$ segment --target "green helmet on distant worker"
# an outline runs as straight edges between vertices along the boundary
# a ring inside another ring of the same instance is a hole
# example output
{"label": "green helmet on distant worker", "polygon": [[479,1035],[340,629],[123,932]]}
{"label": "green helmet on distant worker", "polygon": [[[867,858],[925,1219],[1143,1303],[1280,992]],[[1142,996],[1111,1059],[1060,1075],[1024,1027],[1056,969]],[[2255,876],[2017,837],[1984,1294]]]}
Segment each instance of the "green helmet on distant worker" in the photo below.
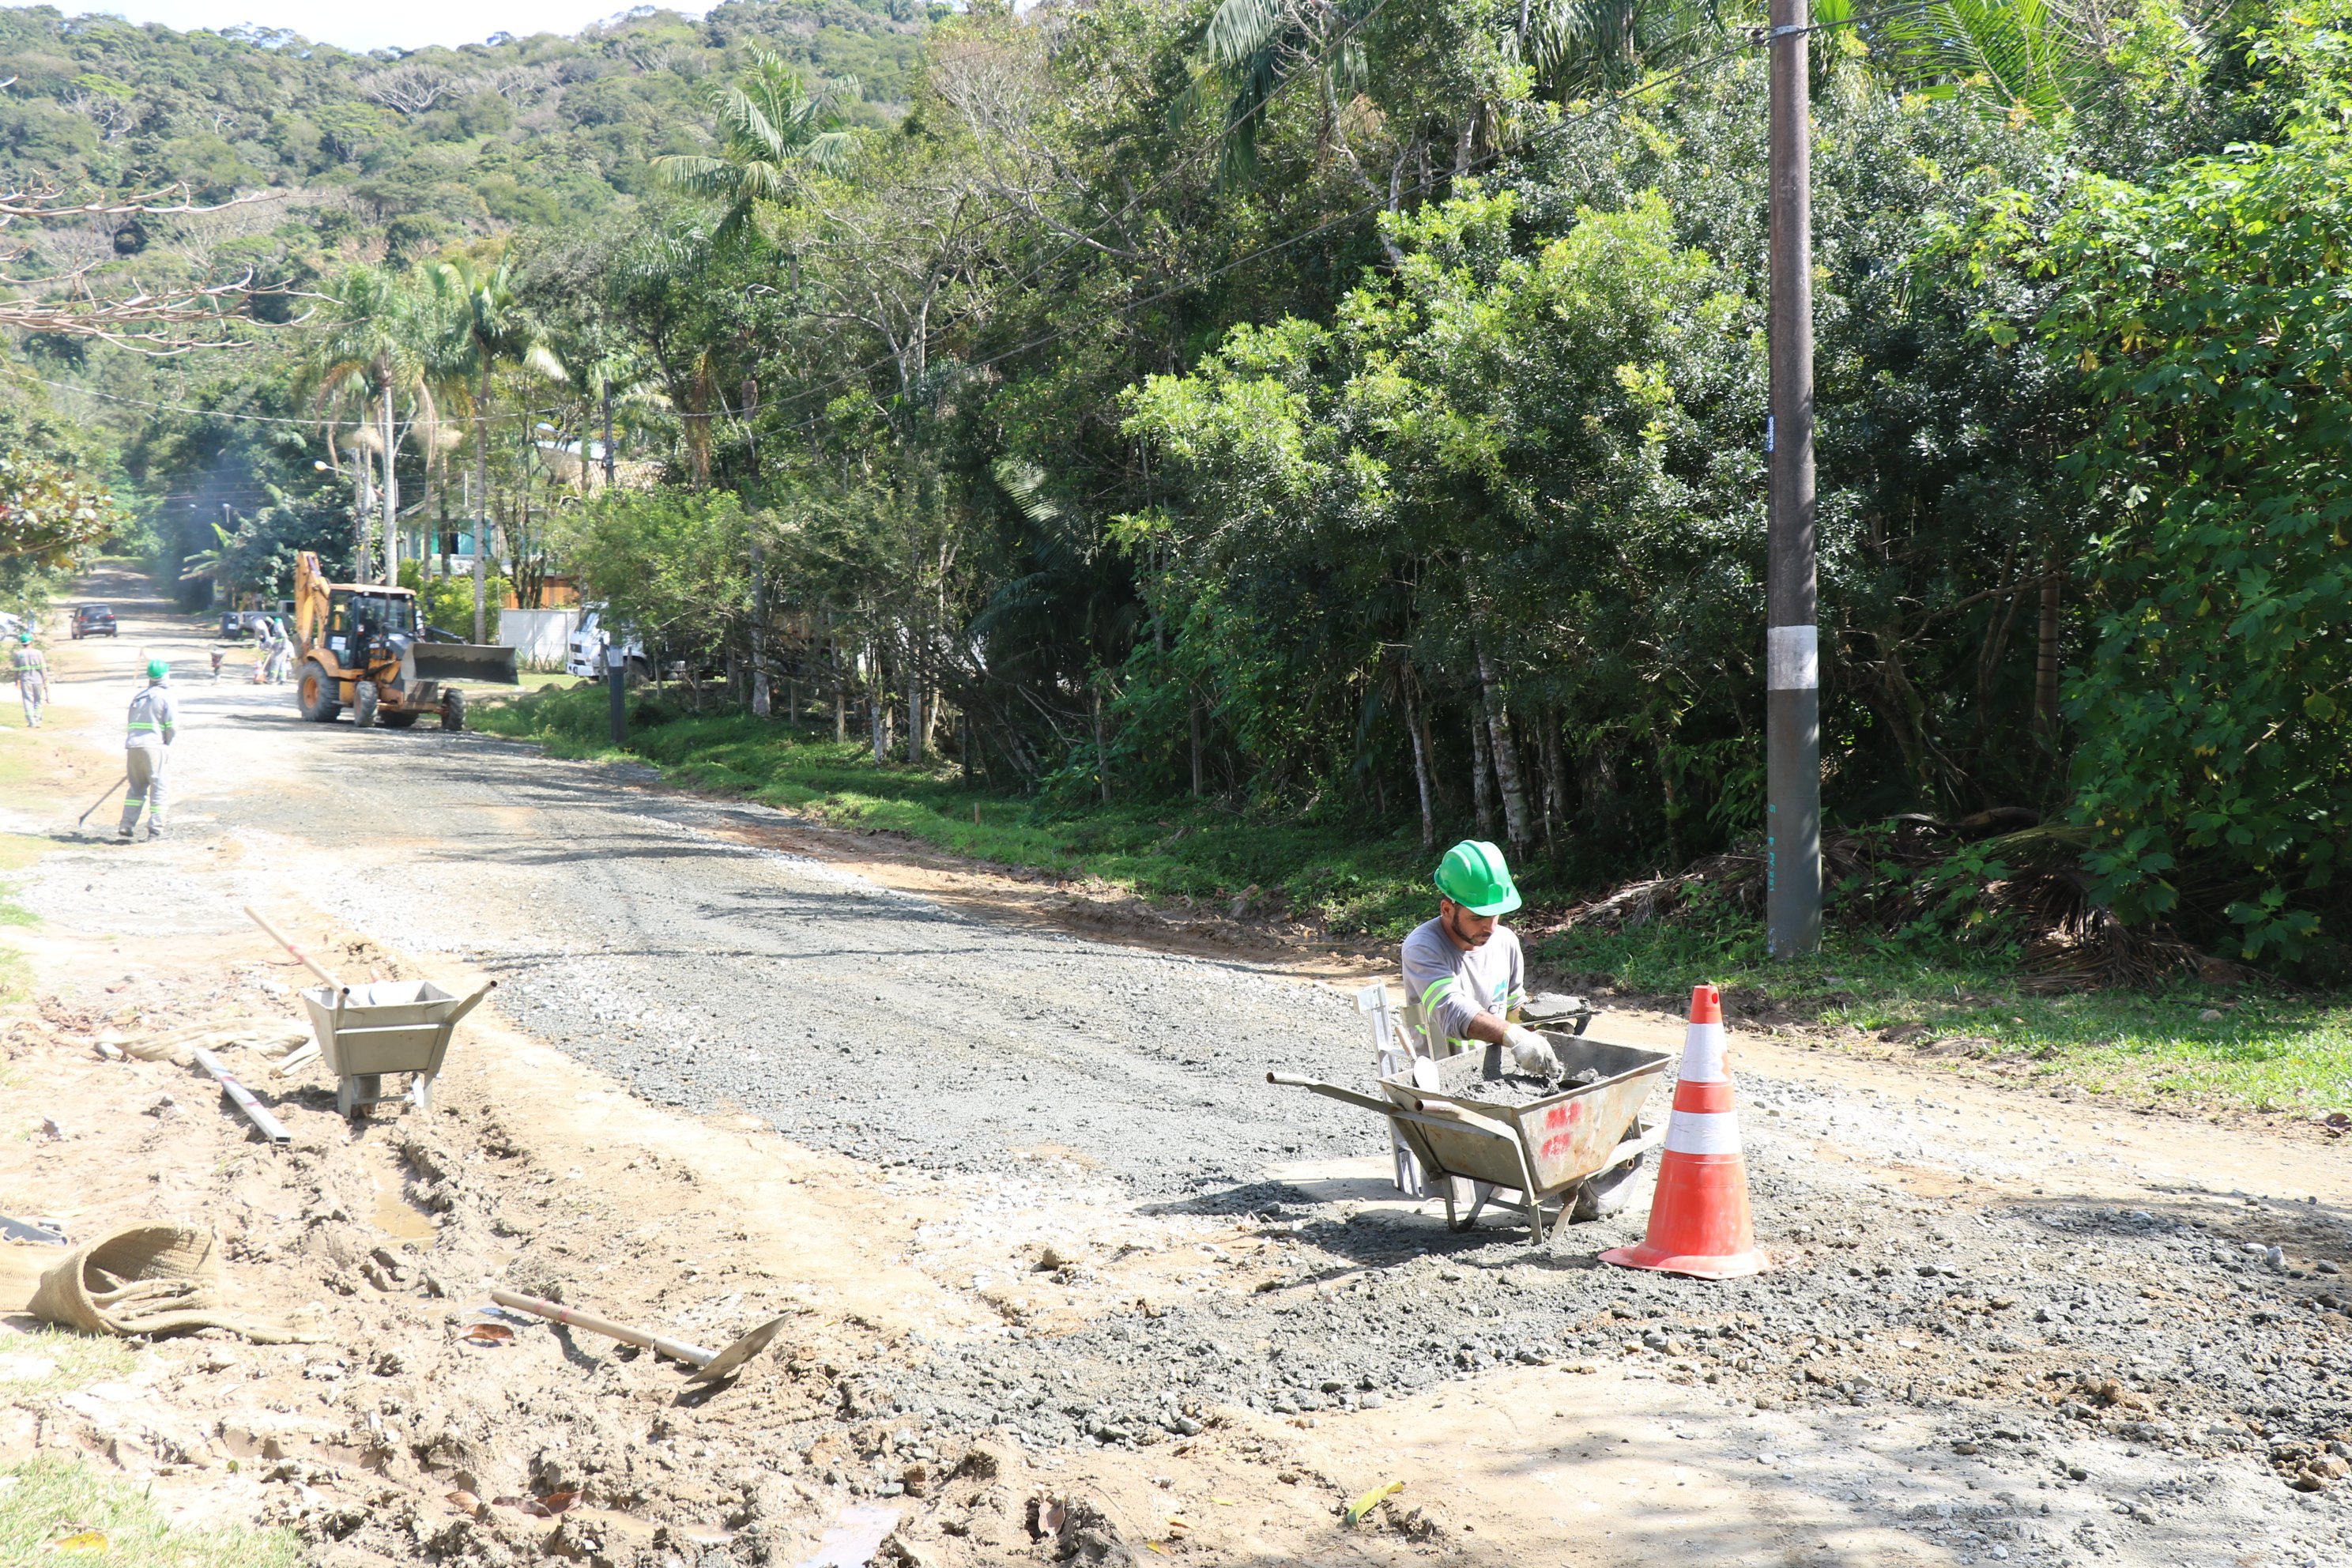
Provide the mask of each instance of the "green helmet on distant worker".
{"label": "green helmet on distant worker", "polygon": [[34,640],[32,633],[28,630],[19,634],[19,642],[23,644],[30,644]]}
{"label": "green helmet on distant worker", "polygon": [[1491,842],[1465,840],[1448,849],[1435,873],[1434,882],[1441,894],[1477,916],[1498,916],[1519,909],[1522,902],[1502,851]]}
{"label": "green helmet on distant worker", "polygon": [[169,674],[169,667],[165,660],[154,658],[148,661],[146,668],[146,672],[151,680],[162,680]]}

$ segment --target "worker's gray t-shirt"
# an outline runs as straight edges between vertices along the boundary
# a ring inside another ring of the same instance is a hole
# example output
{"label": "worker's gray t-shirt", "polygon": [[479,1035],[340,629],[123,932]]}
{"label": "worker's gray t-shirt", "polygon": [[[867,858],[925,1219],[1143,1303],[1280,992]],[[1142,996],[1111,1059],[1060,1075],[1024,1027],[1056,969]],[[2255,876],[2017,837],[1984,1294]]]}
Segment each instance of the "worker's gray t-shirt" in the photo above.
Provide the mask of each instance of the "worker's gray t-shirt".
{"label": "worker's gray t-shirt", "polygon": [[1466,1037],[1468,1022],[1482,1011],[1501,1017],[1525,1000],[1525,977],[1521,948],[1515,934],[1499,924],[1482,946],[1465,952],[1447,935],[1440,920],[1433,918],[1410,933],[1402,948],[1402,968],[1407,994],[1420,1004],[1432,1048],[1440,1054],[1451,1054]]}
{"label": "worker's gray t-shirt", "polygon": [[162,685],[151,685],[134,695],[129,706],[126,742],[127,747],[159,748],[171,742],[175,729],[176,709],[172,694]]}

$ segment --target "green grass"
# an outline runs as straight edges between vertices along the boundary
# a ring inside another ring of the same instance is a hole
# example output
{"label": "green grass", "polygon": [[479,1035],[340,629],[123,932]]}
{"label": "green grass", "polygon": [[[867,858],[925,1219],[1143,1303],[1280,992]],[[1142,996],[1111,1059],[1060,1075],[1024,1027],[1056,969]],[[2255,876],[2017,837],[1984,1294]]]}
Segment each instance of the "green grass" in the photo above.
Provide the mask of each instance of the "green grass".
{"label": "green grass", "polygon": [[[1628,932],[1573,931],[1530,941],[1536,968],[1639,995],[1675,997],[1702,979],[1753,994],[1804,1020],[1869,1031],[1917,1024],[1943,1041],[1981,1041],[1958,1056],[1921,1056],[1927,1062],[2146,1100],[2228,1103],[2310,1112],[2352,1108],[2352,1006],[2342,998],[2184,985],[2163,991],[2034,994],[2005,952],[1946,944],[1941,951],[1891,951],[1884,942],[1832,929],[1822,955],[1790,963],[1769,962],[1753,922],[1717,916],[1664,921]],[[1054,810],[1032,799],[966,785],[952,768],[875,767],[868,750],[732,713],[634,725],[628,752],[681,784],[761,800],[835,826],[894,831],[961,857],[1125,887],[1151,899],[1225,904],[1254,886],[1278,909],[1321,921],[1335,937],[1393,942],[1432,912],[1428,858],[1412,833],[1370,835],[1349,820],[1259,820],[1191,802]],[[610,756],[607,696],[600,689],[540,691],[477,709],[481,729],[541,742],[559,756]],[[1521,879],[1532,904],[1559,903],[1572,890],[1549,888],[1540,867]]]}
{"label": "green grass", "polygon": [[63,1329],[44,1327],[36,1331],[0,1337],[0,1400],[16,1400],[67,1393],[92,1383],[127,1376],[134,1365],[132,1352],[119,1341]]}
{"label": "green grass", "polygon": [[[1032,798],[965,784],[952,764],[929,769],[873,764],[869,748],[731,714],[633,725],[628,754],[656,765],[677,783],[751,797],[836,826],[900,833],[958,856],[1069,878],[1089,877],[1157,899],[1226,903],[1255,888],[1255,905],[1318,919],[1342,936],[1398,937],[1425,917],[1426,858],[1413,835],[1368,836],[1347,819],[1262,820],[1191,801],[1053,811]],[[607,695],[596,690],[547,690],[480,706],[475,721],[482,730],[541,742],[558,756],[611,756]]]}
{"label": "green grass", "polygon": [[2105,990],[2054,994],[2036,993],[2011,965],[1963,950],[1927,955],[1891,952],[1832,928],[1820,955],[1790,963],[1767,960],[1759,934],[1666,922],[1623,933],[1564,933],[1531,944],[1537,963],[1571,974],[1602,976],[1622,991],[1673,998],[1704,980],[1818,1024],[1877,1033],[1916,1025],[1926,1033],[1896,1043],[1897,1054],[1966,1070],[1990,1070],[2023,1084],[2070,1084],[2095,1094],[2186,1106],[2213,1102],[2303,1113],[2352,1110],[2352,1005],[2341,996],[2185,983],[2157,991]]}
{"label": "green grass", "polygon": [[85,1462],[42,1457],[0,1470],[0,1564],[59,1563],[82,1568],[293,1568],[299,1560],[299,1542],[289,1530],[175,1530],[140,1487],[103,1476]]}

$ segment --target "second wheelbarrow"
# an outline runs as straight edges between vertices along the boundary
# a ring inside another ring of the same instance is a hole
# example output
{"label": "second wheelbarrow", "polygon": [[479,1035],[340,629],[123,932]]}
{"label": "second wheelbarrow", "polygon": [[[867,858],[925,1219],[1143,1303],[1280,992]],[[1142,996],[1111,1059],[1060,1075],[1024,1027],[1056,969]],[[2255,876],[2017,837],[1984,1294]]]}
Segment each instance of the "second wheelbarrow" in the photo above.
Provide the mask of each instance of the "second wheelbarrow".
{"label": "second wheelbarrow", "polygon": [[[338,1111],[348,1118],[366,1105],[404,1099],[429,1112],[434,1081],[441,1069],[456,1025],[488,994],[495,981],[463,997],[454,996],[427,981],[385,981],[342,988],[315,987],[301,992],[326,1067],[338,1078]],[[383,1095],[381,1079],[391,1074],[410,1074],[410,1087],[404,1095]]]}
{"label": "second wheelbarrow", "polygon": [[[1643,1103],[1673,1058],[1671,1053],[1547,1030],[1568,1079],[1593,1073],[1593,1081],[1566,1084],[1517,1104],[1483,1098],[1475,1086],[1506,1080],[1510,1069],[1500,1047],[1489,1046],[1442,1059],[1417,1057],[1409,1070],[1381,1079],[1383,1098],[1297,1075],[1269,1072],[1268,1082],[1304,1089],[1386,1117],[1430,1177],[1441,1179],[1451,1228],[1467,1230],[1490,1195],[1502,1190],[1515,1193],[1536,1242],[1573,1211],[1580,1190],[1629,1168],[1663,1140],[1663,1129],[1645,1129],[1638,1121]],[[1458,1182],[1472,1183],[1479,1194],[1463,1213]],[[1544,1205],[1558,1202],[1560,1216],[1548,1223]]]}
{"label": "second wheelbarrow", "polygon": [[[248,905],[244,912],[324,984],[299,993],[309,1014],[321,1059],[338,1079],[338,1111],[348,1119],[366,1105],[403,1099],[429,1112],[433,1084],[444,1063],[455,1026],[497,985],[495,980],[459,998],[425,981],[380,981],[349,987]],[[405,1095],[387,1096],[381,1091],[383,1076],[407,1074],[412,1080]]]}

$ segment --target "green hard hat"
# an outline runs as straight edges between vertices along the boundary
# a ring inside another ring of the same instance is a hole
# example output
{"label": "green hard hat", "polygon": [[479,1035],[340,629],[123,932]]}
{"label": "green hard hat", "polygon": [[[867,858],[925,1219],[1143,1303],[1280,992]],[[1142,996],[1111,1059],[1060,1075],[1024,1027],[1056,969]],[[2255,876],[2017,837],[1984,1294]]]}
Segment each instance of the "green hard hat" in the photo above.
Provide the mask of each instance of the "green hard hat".
{"label": "green hard hat", "polygon": [[1500,915],[1517,910],[1522,902],[1502,851],[1490,842],[1465,839],[1447,851],[1434,875],[1435,886],[1444,896],[1478,916]]}
{"label": "green hard hat", "polygon": [[170,673],[167,662],[160,658],[154,658],[148,661],[146,671],[150,679],[159,680],[163,679]]}
{"label": "green hard hat", "polygon": [[34,640],[31,631],[26,631],[19,634],[19,642],[25,644],[29,644]]}

